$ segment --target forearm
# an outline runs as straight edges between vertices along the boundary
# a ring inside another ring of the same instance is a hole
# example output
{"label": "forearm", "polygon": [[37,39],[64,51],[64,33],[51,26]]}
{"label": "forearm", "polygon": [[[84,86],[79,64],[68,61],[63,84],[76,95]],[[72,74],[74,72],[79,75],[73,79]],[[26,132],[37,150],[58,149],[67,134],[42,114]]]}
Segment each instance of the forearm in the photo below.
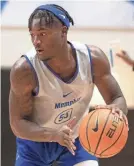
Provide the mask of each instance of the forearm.
{"label": "forearm", "polygon": [[35,123],[33,122],[28,121],[24,119],[20,119],[22,120],[15,120],[17,121],[12,124],[11,123],[11,127],[13,131],[13,132],[16,136],[20,138],[29,140],[39,142],[49,142],[53,140],[56,132],[54,129],[49,128],[41,127]]}
{"label": "forearm", "polygon": [[125,97],[119,97],[117,98],[113,101],[111,101],[113,102],[108,105],[113,105],[117,107],[121,110],[122,110],[125,115],[127,115],[128,111],[125,99],[123,98]]}

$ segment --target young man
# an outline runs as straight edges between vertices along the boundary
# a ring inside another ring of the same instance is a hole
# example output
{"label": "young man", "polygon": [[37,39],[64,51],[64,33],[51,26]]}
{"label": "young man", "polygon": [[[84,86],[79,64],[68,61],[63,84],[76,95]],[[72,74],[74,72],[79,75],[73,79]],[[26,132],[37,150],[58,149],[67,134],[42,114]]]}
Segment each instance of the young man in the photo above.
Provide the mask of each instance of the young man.
{"label": "young man", "polygon": [[29,31],[31,35],[31,39],[34,46],[33,50],[24,55],[16,62],[11,71],[11,87],[9,100],[10,110],[10,122],[12,130],[17,138],[17,145],[16,166],[50,166],[56,160],[60,166],[98,166],[98,161],[96,157],[91,155],[83,149],[79,141],[78,134],[79,125],[83,117],[88,114],[88,106],[92,96],[94,84],[97,86],[107,105],[105,106],[98,106],[98,108],[104,107],[112,109],[113,113],[118,112],[123,119],[127,113],[127,108],[125,100],[119,86],[111,74],[109,62],[102,50],[94,46],[89,46],[80,43],[67,41],[67,33],[71,22],[73,25],[73,20],[69,14],[62,7],[55,5],[44,5],[38,7],[31,15],[29,19]]}

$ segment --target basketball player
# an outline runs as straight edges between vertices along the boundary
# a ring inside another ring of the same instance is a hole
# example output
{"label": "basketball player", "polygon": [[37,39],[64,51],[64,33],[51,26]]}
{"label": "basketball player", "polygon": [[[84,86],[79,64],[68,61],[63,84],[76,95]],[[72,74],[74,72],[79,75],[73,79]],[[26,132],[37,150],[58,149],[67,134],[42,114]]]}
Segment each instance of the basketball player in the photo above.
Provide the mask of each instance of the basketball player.
{"label": "basketball player", "polygon": [[34,10],[29,19],[29,30],[34,48],[29,52],[22,56],[14,65],[11,70],[10,81],[11,79],[11,87],[9,100],[10,114],[10,123],[13,132],[17,138],[17,145],[16,166],[51,166],[54,160],[61,166],[98,166],[98,159],[84,150],[79,141],[78,134],[79,125],[84,116],[88,114],[88,108],[93,92],[94,84],[97,86],[107,105],[105,106],[111,108],[118,112],[120,115],[123,114],[121,118],[127,114],[127,109],[126,102],[120,89],[119,86],[111,74],[109,62],[102,50],[95,46],[89,46],[80,43],[67,41],[67,34],[69,29],[70,23],[74,24],[73,20],[67,11],[59,6],[50,4],[52,5],[43,5]]}
{"label": "basketball player", "polygon": [[116,55],[122,59],[125,63],[133,67],[133,71],[134,69],[134,60],[130,57],[126,51],[122,50],[121,51],[116,54]]}

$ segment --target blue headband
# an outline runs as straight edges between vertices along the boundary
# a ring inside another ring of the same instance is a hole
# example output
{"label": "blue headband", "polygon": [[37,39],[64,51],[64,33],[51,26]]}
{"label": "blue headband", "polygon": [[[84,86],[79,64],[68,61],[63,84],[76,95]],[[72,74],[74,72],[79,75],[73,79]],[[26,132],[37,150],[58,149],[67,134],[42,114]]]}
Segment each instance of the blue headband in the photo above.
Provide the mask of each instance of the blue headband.
{"label": "blue headband", "polygon": [[36,10],[45,10],[49,11],[55,15],[63,24],[69,28],[70,26],[70,22],[66,15],[63,13],[65,12],[63,12],[59,9],[58,9],[55,7],[51,5],[42,5],[35,9]]}

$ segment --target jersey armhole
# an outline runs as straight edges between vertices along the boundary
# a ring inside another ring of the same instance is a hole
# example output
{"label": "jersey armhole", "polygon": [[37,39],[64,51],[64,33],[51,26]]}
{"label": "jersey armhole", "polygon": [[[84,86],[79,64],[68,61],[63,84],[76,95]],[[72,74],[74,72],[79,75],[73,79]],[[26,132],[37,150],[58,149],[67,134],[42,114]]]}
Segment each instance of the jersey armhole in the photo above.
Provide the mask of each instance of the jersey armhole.
{"label": "jersey armhole", "polygon": [[37,96],[39,92],[39,82],[36,71],[35,70],[32,64],[29,59],[26,55],[22,55],[21,57],[25,57],[26,59],[26,60],[30,66],[34,74],[35,79],[37,84],[36,88],[32,91],[32,95],[35,96]]}
{"label": "jersey armhole", "polygon": [[88,51],[90,62],[90,68],[92,80],[93,84],[94,83],[93,72],[93,67],[91,54],[90,50],[87,44],[86,46]]}

